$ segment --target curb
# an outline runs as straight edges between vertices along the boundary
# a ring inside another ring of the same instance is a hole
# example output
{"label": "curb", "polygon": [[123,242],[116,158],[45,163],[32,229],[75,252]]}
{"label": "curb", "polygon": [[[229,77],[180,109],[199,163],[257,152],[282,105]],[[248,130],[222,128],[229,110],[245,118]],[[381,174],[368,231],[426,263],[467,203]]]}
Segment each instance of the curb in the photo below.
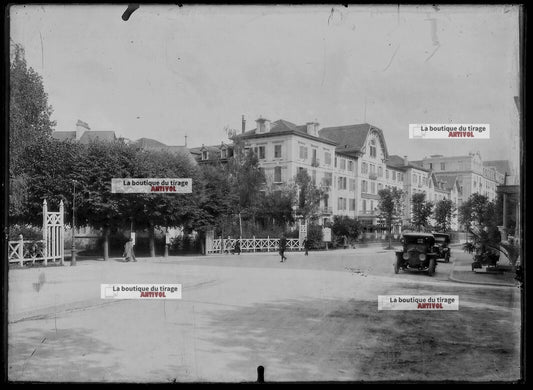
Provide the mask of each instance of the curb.
{"label": "curb", "polygon": [[497,286],[500,287],[508,287],[512,288],[519,287],[518,285],[512,285],[508,283],[494,282],[486,281],[488,282],[474,281],[466,281],[455,278],[454,275],[455,271],[456,261],[453,262],[453,267],[448,279],[451,281],[458,283],[477,285]]}

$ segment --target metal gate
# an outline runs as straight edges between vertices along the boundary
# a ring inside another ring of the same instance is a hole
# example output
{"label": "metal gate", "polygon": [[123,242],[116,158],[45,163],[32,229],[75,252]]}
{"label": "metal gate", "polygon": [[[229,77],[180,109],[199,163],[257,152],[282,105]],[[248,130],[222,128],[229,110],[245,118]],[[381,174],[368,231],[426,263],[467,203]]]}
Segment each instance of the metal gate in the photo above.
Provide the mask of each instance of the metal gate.
{"label": "metal gate", "polygon": [[[64,206],[61,200],[58,212],[48,212],[46,199],[43,202],[43,225],[42,229],[43,239],[36,241],[25,241],[21,234],[18,241],[8,241],[8,257],[9,263],[14,263],[18,262],[22,267],[25,262],[31,261],[33,263],[38,260],[43,261],[46,266],[49,259],[55,262],[59,260],[61,265],[64,265]],[[40,246],[36,247],[37,242]]]}

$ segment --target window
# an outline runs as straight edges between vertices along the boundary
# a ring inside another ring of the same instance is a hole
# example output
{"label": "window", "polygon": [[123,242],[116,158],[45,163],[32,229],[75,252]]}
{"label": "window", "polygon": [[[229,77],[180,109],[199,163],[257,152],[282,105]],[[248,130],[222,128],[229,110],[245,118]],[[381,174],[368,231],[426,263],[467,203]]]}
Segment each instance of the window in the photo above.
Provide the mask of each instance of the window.
{"label": "window", "polygon": [[338,200],[338,210],[346,210],[346,198],[339,197]]}
{"label": "window", "polygon": [[378,177],[383,177],[383,169],[380,165],[378,168]]}
{"label": "window", "polygon": [[387,168],[385,171],[385,178],[388,179],[389,179],[389,171]]}
{"label": "window", "polygon": [[340,161],[340,169],[342,170],[346,170],[346,160],[343,158],[341,158]]}
{"label": "window", "polygon": [[206,150],[204,151],[202,151],[202,160],[208,160],[208,151]]}
{"label": "window", "polygon": [[258,150],[259,152],[258,158],[261,159],[265,159],[265,146],[259,146]]}
{"label": "window", "polygon": [[376,194],[376,184],[373,180],[371,183],[371,194]]}
{"label": "window", "polygon": [[334,161],[334,165],[335,169],[337,166],[337,159],[338,161],[337,157],[335,157]]}
{"label": "window", "polygon": [[305,160],[307,160],[308,156],[308,148],[304,146],[300,146],[299,151],[299,158]]}
{"label": "window", "polygon": [[281,158],[282,156],[282,145],[274,145],[274,158]]}
{"label": "window", "polygon": [[221,149],[221,159],[226,159],[227,157],[227,149],[225,148],[223,149]]}
{"label": "window", "polygon": [[362,201],[362,210],[365,214],[366,210],[366,201],[364,198]]}
{"label": "window", "polygon": [[347,186],[347,178],[345,177],[338,177],[338,189],[341,190],[346,190]]}
{"label": "window", "polygon": [[366,180],[362,180],[361,185],[361,190],[363,193],[367,193],[368,191],[368,182]]}
{"label": "window", "polygon": [[376,173],[375,166],[374,164],[369,164],[370,169],[369,171],[370,175],[372,175]]}
{"label": "window", "polygon": [[445,170],[445,164],[446,163],[442,162],[440,164],[440,170],[443,171]]}
{"label": "window", "polygon": [[349,190],[351,191],[355,191],[355,179],[349,179]]}
{"label": "window", "polygon": [[354,168],[354,162],[351,160],[349,160],[348,163],[348,170],[353,172]]}
{"label": "window", "polygon": [[374,211],[374,202],[372,199],[370,202],[370,210],[368,211],[372,211],[370,212]]}
{"label": "window", "polygon": [[396,171],[392,171],[392,180],[395,181],[396,179]]}
{"label": "window", "polygon": [[370,142],[370,157],[371,157],[375,158],[377,154],[376,151],[376,144],[375,139],[372,139]]}
{"label": "window", "polygon": [[274,182],[277,183],[281,183],[282,181],[282,168],[280,167],[275,167],[274,170]]}
{"label": "window", "polygon": [[324,161],[327,166],[330,166],[331,164],[331,153],[326,151],[325,153],[324,151]]}
{"label": "window", "polygon": [[378,183],[377,188],[378,192],[383,189],[383,185],[382,183]]}
{"label": "window", "polygon": [[364,161],[361,165],[361,173],[363,174],[367,174],[368,172],[368,164],[365,162]]}
{"label": "window", "polygon": [[350,211],[354,211],[355,209],[355,199],[351,198],[349,200],[349,209]]}
{"label": "window", "polygon": [[413,183],[416,184],[417,184],[417,176],[418,175],[414,174],[412,176]]}
{"label": "window", "polygon": [[328,172],[324,174],[323,182],[325,186],[329,186],[328,187],[332,185],[333,176],[332,173]]}

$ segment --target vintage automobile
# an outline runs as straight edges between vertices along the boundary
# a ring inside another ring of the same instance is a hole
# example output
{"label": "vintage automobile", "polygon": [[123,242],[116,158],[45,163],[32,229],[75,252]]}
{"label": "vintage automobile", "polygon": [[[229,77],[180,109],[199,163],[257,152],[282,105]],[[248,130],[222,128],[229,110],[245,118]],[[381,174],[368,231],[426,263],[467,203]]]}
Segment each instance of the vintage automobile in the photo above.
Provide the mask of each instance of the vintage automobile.
{"label": "vintage automobile", "polygon": [[430,233],[425,233],[409,232],[402,235],[403,251],[396,251],[396,260],[394,266],[395,273],[398,273],[400,269],[405,270],[411,269],[412,270],[427,271],[429,276],[433,276],[438,262],[436,261],[438,254],[435,250],[435,237]]}
{"label": "vintage automobile", "polygon": [[451,250],[449,246],[450,242],[450,235],[443,233],[438,233],[434,232],[433,235],[435,238],[435,250],[438,254],[437,259],[443,258],[444,262],[448,263],[450,259],[451,254]]}

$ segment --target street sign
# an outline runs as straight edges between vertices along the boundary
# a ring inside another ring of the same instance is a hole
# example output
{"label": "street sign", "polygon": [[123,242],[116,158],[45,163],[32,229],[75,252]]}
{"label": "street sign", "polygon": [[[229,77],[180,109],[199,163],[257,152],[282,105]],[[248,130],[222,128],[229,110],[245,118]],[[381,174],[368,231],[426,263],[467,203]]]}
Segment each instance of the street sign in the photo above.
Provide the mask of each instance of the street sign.
{"label": "street sign", "polygon": [[326,242],[331,242],[331,228],[328,227],[324,227],[323,230],[323,241]]}

